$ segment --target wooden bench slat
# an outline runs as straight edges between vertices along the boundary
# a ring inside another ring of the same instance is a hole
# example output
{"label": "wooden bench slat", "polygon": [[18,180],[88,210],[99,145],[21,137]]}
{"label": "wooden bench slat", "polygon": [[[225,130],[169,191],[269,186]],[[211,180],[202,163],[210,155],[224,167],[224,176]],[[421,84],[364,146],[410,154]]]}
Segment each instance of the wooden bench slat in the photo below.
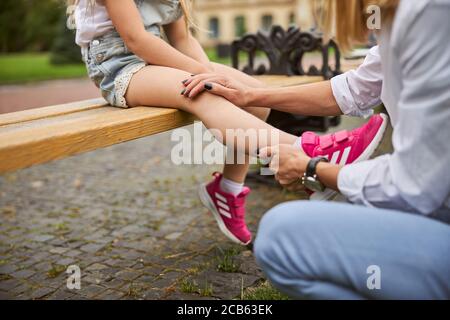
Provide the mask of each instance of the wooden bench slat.
{"label": "wooden bench slat", "polygon": [[37,119],[29,121],[19,123],[15,123],[3,126],[0,126],[0,137],[7,133],[16,132],[35,128],[52,126],[54,124],[70,123],[76,121],[90,121],[93,117],[98,116],[103,116],[112,113],[120,111],[124,109],[115,108],[108,106],[104,106],[100,108],[91,109],[81,112],[76,112],[67,114],[63,114],[59,116]]}
{"label": "wooden bench slat", "polygon": [[270,75],[263,75],[259,76],[254,77],[269,86],[278,87],[298,85],[311,83],[323,81],[323,77],[319,76],[290,76]]}
{"label": "wooden bench slat", "polygon": [[137,107],[127,110],[121,110],[101,115],[95,115],[65,122],[42,126],[27,128],[2,134],[0,142],[0,172],[6,172],[84,152],[162,132],[190,124],[194,121],[194,117],[186,113],[173,109]]}
{"label": "wooden bench slat", "polygon": [[38,119],[53,117],[76,112],[80,112],[93,109],[102,107],[107,105],[107,103],[104,99],[100,98],[101,99],[93,99],[81,101],[65,104],[46,107],[38,108],[16,112],[4,114],[0,115],[0,126],[2,126],[17,123],[21,123]]}

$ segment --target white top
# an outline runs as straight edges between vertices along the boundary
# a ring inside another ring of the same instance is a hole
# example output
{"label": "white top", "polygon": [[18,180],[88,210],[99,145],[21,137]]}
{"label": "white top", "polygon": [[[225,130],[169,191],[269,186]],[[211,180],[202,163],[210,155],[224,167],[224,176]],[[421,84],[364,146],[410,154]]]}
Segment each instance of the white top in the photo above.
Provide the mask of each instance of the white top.
{"label": "white top", "polygon": [[346,166],[340,172],[338,179],[338,188],[353,203],[436,216],[450,222],[450,43],[448,39],[450,28],[450,0],[420,0],[410,1],[402,0],[391,30],[382,30],[378,47],[371,50],[362,66],[355,70],[333,78],[331,82],[334,95],[344,114],[358,116],[370,115],[373,107],[383,102],[390,116],[394,130],[393,137],[394,153],[363,162]]}
{"label": "white top", "polygon": [[[102,36],[109,31],[115,29],[102,0],[97,0],[93,7],[88,7],[89,0],[79,0],[78,4],[75,11],[75,21],[77,26],[76,43],[82,47],[87,47],[91,41]],[[144,26],[147,31],[160,37],[160,27],[174,22],[181,18],[183,14],[179,0],[134,0]]]}
{"label": "white top", "polygon": [[76,42],[80,47],[87,47],[92,40],[106,33],[114,28],[113,24],[102,1],[97,0],[95,5],[92,7],[88,7],[89,0],[79,0],[75,12],[75,19],[77,28],[76,37]]}

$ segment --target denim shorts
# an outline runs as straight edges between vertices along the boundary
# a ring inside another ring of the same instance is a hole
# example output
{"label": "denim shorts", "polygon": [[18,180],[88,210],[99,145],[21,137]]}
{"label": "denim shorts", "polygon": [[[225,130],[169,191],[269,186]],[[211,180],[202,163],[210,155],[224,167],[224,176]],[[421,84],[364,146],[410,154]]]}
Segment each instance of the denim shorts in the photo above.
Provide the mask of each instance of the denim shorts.
{"label": "denim shorts", "polygon": [[[148,64],[129,50],[119,35],[115,30],[91,41],[88,47],[82,49],[83,59],[87,68],[89,77],[100,90],[102,95],[107,102],[113,106],[118,107],[127,108],[128,106],[125,99],[125,95],[132,77],[137,72]],[[146,30],[160,37],[159,29],[155,27],[151,30]]]}

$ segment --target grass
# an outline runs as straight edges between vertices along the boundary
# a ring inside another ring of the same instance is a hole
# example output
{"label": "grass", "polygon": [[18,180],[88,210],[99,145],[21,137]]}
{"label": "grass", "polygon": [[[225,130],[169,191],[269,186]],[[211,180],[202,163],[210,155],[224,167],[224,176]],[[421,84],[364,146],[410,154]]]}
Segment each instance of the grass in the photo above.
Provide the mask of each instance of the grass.
{"label": "grass", "polygon": [[54,225],[54,228],[57,233],[65,233],[69,231],[70,231],[70,229],[66,222],[62,222]]}
{"label": "grass", "polygon": [[213,294],[213,286],[206,281],[203,287],[200,288],[198,284],[193,280],[185,278],[180,284],[180,290],[184,293],[194,293],[198,294],[203,297],[211,297]]}
{"label": "grass", "polygon": [[199,292],[199,288],[196,282],[190,279],[184,278],[180,284],[180,290],[184,293],[197,293]]}
{"label": "grass", "polygon": [[[210,61],[215,62],[226,65],[231,66],[232,62],[231,61],[231,57],[223,58],[218,57],[217,53],[216,48],[206,48],[205,51]],[[239,54],[239,60],[245,62],[247,61],[247,54],[241,51]],[[261,52],[257,52],[255,56],[260,57],[266,56]]]}
{"label": "grass", "polygon": [[226,58],[222,58],[218,57],[217,52],[215,48],[206,48],[205,51],[210,61],[220,63],[226,65],[231,65],[231,59],[230,57]]}
{"label": "grass", "polygon": [[221,252],[220,256],[217,256],[217,271],[221,272],[230,273],[234,273],[239,272],[240,268],[240,264],[235,261],[235,256],[237,256],[240,252],[240,250],[234,247],[223,250],[219,247],[219,248]]}
{"label": "grass", "polygon": [[213,294],[213,286],[206,281],[204,287],[200,289],[200,293],[199,291],[200,296],[205,297],[211,297]]}
{"label": "grass", "polygon": [[23,53],[17,54],[0,55],[0,84],[10,84],[30,82],[57,79],[63,79],[84,77],[87,76],[86,68],[83,63],[66,65],[52,65],[50,62],[50,56],[46,53]]}
{"label": "grass", "polygon": [[289,297],[281,293],[276,289],[268,282],[266,281],[256,287],[246,289],[244,293],[243,292],[242,300],[289,300]]}

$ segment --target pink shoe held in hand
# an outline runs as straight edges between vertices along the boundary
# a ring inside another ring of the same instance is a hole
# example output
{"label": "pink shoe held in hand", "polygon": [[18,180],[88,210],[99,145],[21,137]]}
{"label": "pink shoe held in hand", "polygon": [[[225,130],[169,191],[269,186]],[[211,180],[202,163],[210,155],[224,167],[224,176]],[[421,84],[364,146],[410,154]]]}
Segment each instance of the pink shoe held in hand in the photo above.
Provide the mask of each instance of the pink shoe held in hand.
{"label": "pink shoe held in hand", "polygon": [[[387,115],[383,114],[373,115],[366,124],[359,128],[349,131],[346,130],[331,134],[320,136],[312,132],[305,132],[301,138],[302,149],[311,158],[320,156],[328,158],[331,164],[346,165],[367,160],[373,155],[380,144],[382,140],[387,127],[388,119]],[[311,200],[324,200],[329,199],[337,194],[334,190],[328,189],[323,192],[316,192],[311,195]]]}
{"label": "pink shoe held in hand", "polygon": [[210,210],[216,220],[221,231],[230,239],[234,242],[243,245],[250,245],[252,238],[252,236],[245,223],[245,200],[250,191],[249,187],[244,187],[241,193],[236,196],[223,192],[220,188],[220,182],[222,178],[222,174],[218,173],[213,173],[214,180],[208,184],[202,184],[199,189],[199,196],[204,206]]}

